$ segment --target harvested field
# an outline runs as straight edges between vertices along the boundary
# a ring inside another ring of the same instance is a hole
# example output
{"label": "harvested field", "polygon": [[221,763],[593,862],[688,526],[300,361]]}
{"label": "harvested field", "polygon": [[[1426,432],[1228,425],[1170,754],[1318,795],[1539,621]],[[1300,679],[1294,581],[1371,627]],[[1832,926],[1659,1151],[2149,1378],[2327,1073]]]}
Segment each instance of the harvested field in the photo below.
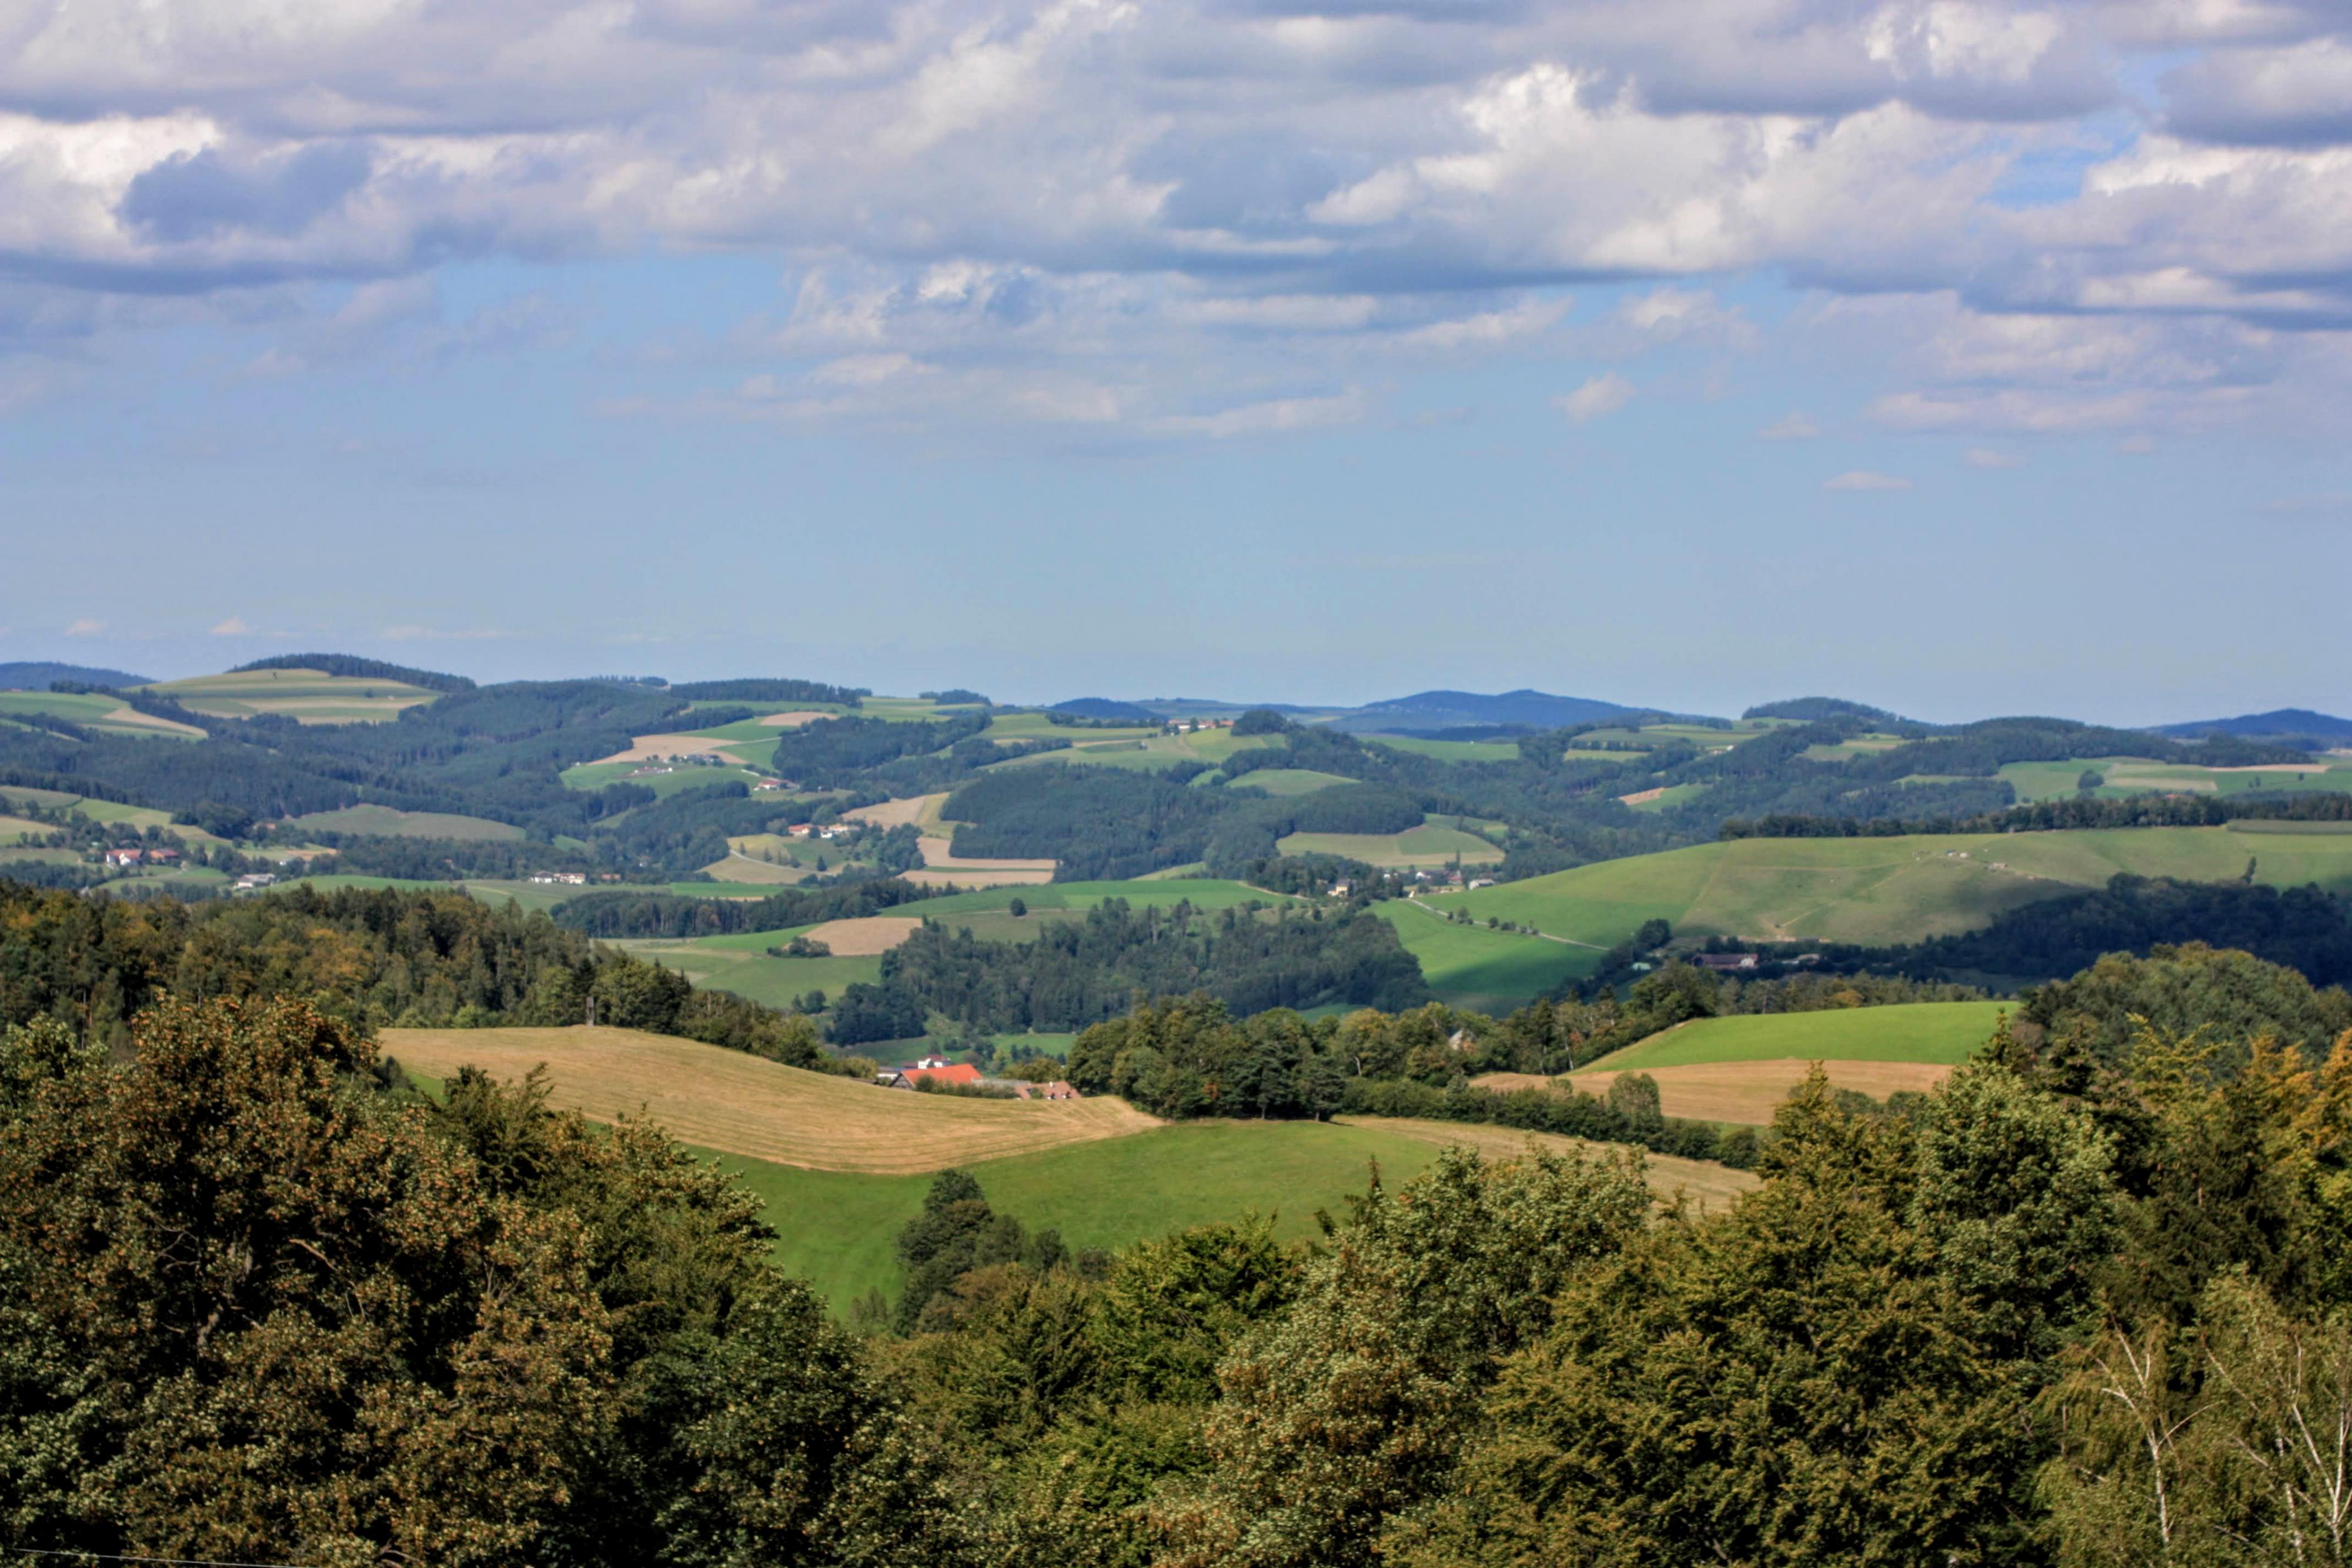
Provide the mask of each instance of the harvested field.
{"label": "harvested field", "polygon": [[578,1028],[383,1030],[382,1046],[405,1068],[445,1078],[471,1064],[501,1080],[518,1080],[543,1062],[548,1068],[551,1103],[602,1120],[642,1114],[684,1141],[716,1151],[809,1169],[912,1175],[1141,1132],[1161,1124],[1113,1097],[1048,1103],[972,1099],[887,1090],[857,1081],[791,1068],[699,1042],[618,1029]]}
{"label": "harvested field", "polygon": [[637,737],[627,749],[596,760],[596,765],[645,762],[677,757],[708,756],[740,764],[740,759],[723,748],[723,743],[690,734],[670,733]]}
{"label": "harvested field", "polygon": [[[1489,1160],[1516,1158],[1530,1145],[1557,1154],[1613,1155],[1629,1152],[1628,1145],[1598,1143],[1556,1134],[1474,1124],[1370,1116],[1337,1117],[1341,1124],[1382,1131],[1433,1145],[1466,1145]],[[1661,1199],[1670,1199],[1678,1192],[1685,1194],[1703,1208],[1722,1208],[1738,1196],[1761,1186],[1756,1176],[1718,1164],[1649,1153],[1644,1157],[1645,1177]]]}
{"label": "harvested field", "polygon": [[927,866],[901,874],[907,882],[926,886],[953,886],[963,890],[1016,886],[1041,886],[1052,883],[1052,870],[975,869],[972,863],[957,862],[942,866]]}
{"label": "harvested field", "polygon": [[1656,787],[1618,797],[1618,801],[1630,807],[1662,799],[1666,793],[1666,787]]}
{"label": "harvested field", "polygon": [[[1761,1125],[1769,1124],[1780,1103],[1806,1079],[1812,1064],[1801,1059],[1712,1062],[1643,1069],[1659,1086],[1663,1112],[1670,1117]],[[1953,1069],[1948,1064],[1895,1061],[1832,1061],[1822,1063],[1830,1082],[1835,1088],[1853,1090],[1881,1100],[1898,1091],[1927,1092],[1938,1086]],[[1573,1089],[1604,1098],[1620,1071],[1569,1074]],[[1544,1082],[1530,1074],[1482,1075],[1479,1085],[1500,1089],[1538,1086]]]}
{"label": "harvested field", "polygon": [[835,956],[866,956],[885,953],[903,942],[922,925],[920,918],[884,915],[835,920],[818,925],[803,934],[809,939],[824,943]]}
{"label": "harvested field", "polygon": [[814,710],[799,711],[764,715],[755,722],[765,727],[797,727],[820,718],[833,716],[826,713]]}
{"label": "harvested field", "polygon": [[885,829],[908,824],[920,824],[928,808],[946,800],[943,792],[939,794],[894,800],[843,812],[845,818]]}

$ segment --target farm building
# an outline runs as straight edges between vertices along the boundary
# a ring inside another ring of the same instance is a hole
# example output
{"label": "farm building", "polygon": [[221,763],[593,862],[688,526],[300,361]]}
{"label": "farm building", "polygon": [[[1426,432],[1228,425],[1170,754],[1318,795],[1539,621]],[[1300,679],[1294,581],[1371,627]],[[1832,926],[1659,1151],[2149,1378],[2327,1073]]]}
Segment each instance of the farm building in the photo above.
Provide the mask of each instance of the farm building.
{"label": "farm building", "polygon": [[948,1064],[935,1058],[928,1058],[924,1062],[889,1070],[877,1075],[877,1081],[887,1087],[912,1090],[919,1082],[928,1082],[943,1085],[967,1086],[979,1084],[983,1077],[979,1068],[969,1063]]}
{"label": "farm building", "polygon": [[1729,971],[1752,970],[1758,967],[1758,956],[1751,953],[1729,954],[1703,954],[1695,955],[1694,961],[1700,967],[1715,971]]}

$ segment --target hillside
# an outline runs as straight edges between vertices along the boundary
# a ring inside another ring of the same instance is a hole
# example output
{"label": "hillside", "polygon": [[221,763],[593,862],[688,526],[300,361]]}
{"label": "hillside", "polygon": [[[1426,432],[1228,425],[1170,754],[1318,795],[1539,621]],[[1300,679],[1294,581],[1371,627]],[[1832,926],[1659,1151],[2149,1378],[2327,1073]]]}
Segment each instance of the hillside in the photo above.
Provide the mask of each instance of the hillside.
{"label": "hillside", "polygon": [[770,1162],[820,1170],[904,1175],[1139,1132],[1159,1124],[1112,1098],[1055,1103],[983,1100],[886,1090],[859,1081],[786,1067],[741,1052],[632,1030],[582,1029],[386,1030],[382,1048],[407,1068],[444,1079],[469,1064],[501,1079],[520,1079],[542,1063],[548,1066],[554,1103],[600,1119],[645,1114],[686,1142]]}
{"label": "hillside", "polygon": [[[1224,1121],[1164,1124],[1109,1097],[1052,1104],[916,1094],[779,1066],[739,1052],[629,1030],[383,1030],[383,1048],[408,1071],[438,1080],[470,1063],[508,1080],[547,1063],[553,1103],[601,1120],[643,1114],[723,1164],[766,1200],[780,1266],[813,1281],[839,1309],[875,1288],[894,1294],[900,1272],[892,1249],[898,1229],[920,1208],[929,1173],[950,1166],[971,1169],[996,1207],[1033,1228],[1054,1228],[1070,1247],[1112,1249],[1187,1226],[1265,1215],[1286,1240],[1317,1235],[1317,1211],[1344,1212],[1348,1195],[1363,1191],[1376,1165],[1385,1183],[1409,1180],[1451,1143],[1504,1158],[1533,1145],[1558,1152],[1625,1153],[1572,1139],[1481,1126],[1354,1117],[1344,1123]],[[1645,1162],[1654,1188],[1717,1204],[1754,1186],[1754,1177],[1711,1164],[1654,1155]]]}
{"label": "hillside", "polygon": [[[2008,1005],[1997,1001],[1895,1005],[1795,1013],[1724,1016],[1692,1020],[1571,1071],[1568,1076],[1577,1090],[1605,1097],[1617,1079],[1629,1072],[1644,1073],[1658,1084],[1662,1112],[1668,1116],[1734,1124],[1766,1125],[1790,1091],[1804,1082],[1814,1062],[1822,1063],[1831,1085],[1883,1100],[1893,1092],[1930,1091],[1989,1039]],[[1478,1079],[1479,1085],[1499,1090],[1544,1086],[1548,1081],[1527,1074],[1493,1073]]]}
{"label": "hillside", "polygon": [[2352,834],[2242,831],[2219,827],[1853,839],[1740,840],[1612,861],[1473,892],[1430,895],[1433,907],[1531,925],[1548,935],[1598,946],[1614,944],[1651,917],[1669,920],[1679,936],[1891,945],[1979,928],[2002,911],[2050,896],[2100,886],[2117,873],[2210,882],[2242,877],[2252,861],[2258,883],[2284,887],[2314,883],[2335,893],[2352,891]]}
{"label": "hillside", "polygon": [[402,710],[436,700],[442,693],[394,678],[339,675],[317,669],[272,666],[158,683],[142,689],[196,713],[224,719],[278,714],[309,726],[381,722],[395,717]]}

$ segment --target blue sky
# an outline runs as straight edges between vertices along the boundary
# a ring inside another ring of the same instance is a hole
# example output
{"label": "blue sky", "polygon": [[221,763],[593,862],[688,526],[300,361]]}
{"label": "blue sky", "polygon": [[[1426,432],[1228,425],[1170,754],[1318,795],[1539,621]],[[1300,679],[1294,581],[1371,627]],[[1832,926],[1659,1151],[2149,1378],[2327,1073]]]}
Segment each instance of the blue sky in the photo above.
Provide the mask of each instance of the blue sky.
{"label": "blue sky", "polygon": [[1702,711],[1827,691],[1943,719],[2027,709],[2137,723],[2295,704],[2352,712],[2334,632],[2352,567],[2352,53],[2336,7],[2286,4],[1982,5],[1956,0],[1696,0],[1687,10],[1622,4],[829,4],[717,0],[456,8],[409,0],[289,13],[257,0],[200,0],[166,33],[132,0],[77,0],[0,22],[0,519],[16,591],[0,607],[0,658],[66,658],[175,675],[301,648],[353,650],[482,675],[794,673],[890,689],[974,684],[1004,699],[1190,694],[1353,702],[1432,685],[1540,688]]}

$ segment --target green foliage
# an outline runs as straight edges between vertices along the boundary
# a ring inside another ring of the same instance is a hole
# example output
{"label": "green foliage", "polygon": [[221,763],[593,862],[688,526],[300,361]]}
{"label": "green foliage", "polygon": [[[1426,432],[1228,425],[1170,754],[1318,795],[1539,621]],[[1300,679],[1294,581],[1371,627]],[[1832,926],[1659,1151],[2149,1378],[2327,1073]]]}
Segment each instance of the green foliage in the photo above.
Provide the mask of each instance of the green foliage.
{"label": "green foliage", "polygon": [[2026,992],[2020,1017],[2054,1039],[2063,1038],[2111,1062],[2122,1057],[2145,1027],[2168,1036],[2183,1037],[2200,1032],[2240,1048],[2261,1033],[2315,1052],[2352,1024],[2352,1000],[2339,986],[2317,990],[2305,976],[2251,954],[2194,943],[2179,946],[2154,946],[2143,958],[2118,952],[2098,958],[2070,979],[2053,982]]}
{"label": "green foliage", "polygon": [[314,670],[334,677],[390,681],[436,692],[448,693],[478,689],[475,682],[467,677],[434,672],[347,654],[307,653],[273,656],[233,667],[231,674],[273,669]]}
{"label": "green foliage", "polygon": [[1244,1342],[1219,1369],[1223,1395],[1205,1427],[1206,1473],[1160,1505],[1173,1548],[1163,1562],[1334,1568],[1376,1561],[1376,1544],[1391,1517],[1439,1494],[1501,1360],[1541,1337],[1554,1321],[1554,1301],[1580,1272],[1613,1255],[1642,1229],[1650,1200],[1633,1168],[1544,1158],[1496,1167],[1454,1150],[1393,1197],[1376,1187],[1329,1253],[1308,1265],[1292,1310]]}
{"label": "green foliage", "polygon": [[868,1372],[804,1291],[769,1274],[754,1205],[719,1176],[643,1127],[602,1133],[545,1110],[539,1091],[461,1079],[446,1111],[383,1094],[367,1073],[373,1053],[342,1025],[298,1003],[170,1003],[142,1021],[125,1064],[68,1050],[59,1032],[10,1037],[0,1164],[0,1531],[8,1544],[50,1551],[351,1565],[403,1558],[451,1564],[957,1561],[957,1514],[920,1479],[924,1457]]}
{"label": "green foliage", "polygon": [[1301,916],[1280,905],[1270,921],[1245,910],[1197,911],[1186,904],[1135,909],[1115,898],[1088,910],[1083,919],[1041,925],[1034,941],[1013,944],[980,942],[970,933],[930,921],[883,957],[884,988],[900,989],[921,1008],[973,1027],[994,1030],[1076,1030],[1124,1012],[1138,994],[1164,997],[1205,991],[1244,1013],[1344,1002],[1393,1008],[1410,1006],[1427,995],[1418,966],[1386,923],[1363,915],[1330,919]]}

